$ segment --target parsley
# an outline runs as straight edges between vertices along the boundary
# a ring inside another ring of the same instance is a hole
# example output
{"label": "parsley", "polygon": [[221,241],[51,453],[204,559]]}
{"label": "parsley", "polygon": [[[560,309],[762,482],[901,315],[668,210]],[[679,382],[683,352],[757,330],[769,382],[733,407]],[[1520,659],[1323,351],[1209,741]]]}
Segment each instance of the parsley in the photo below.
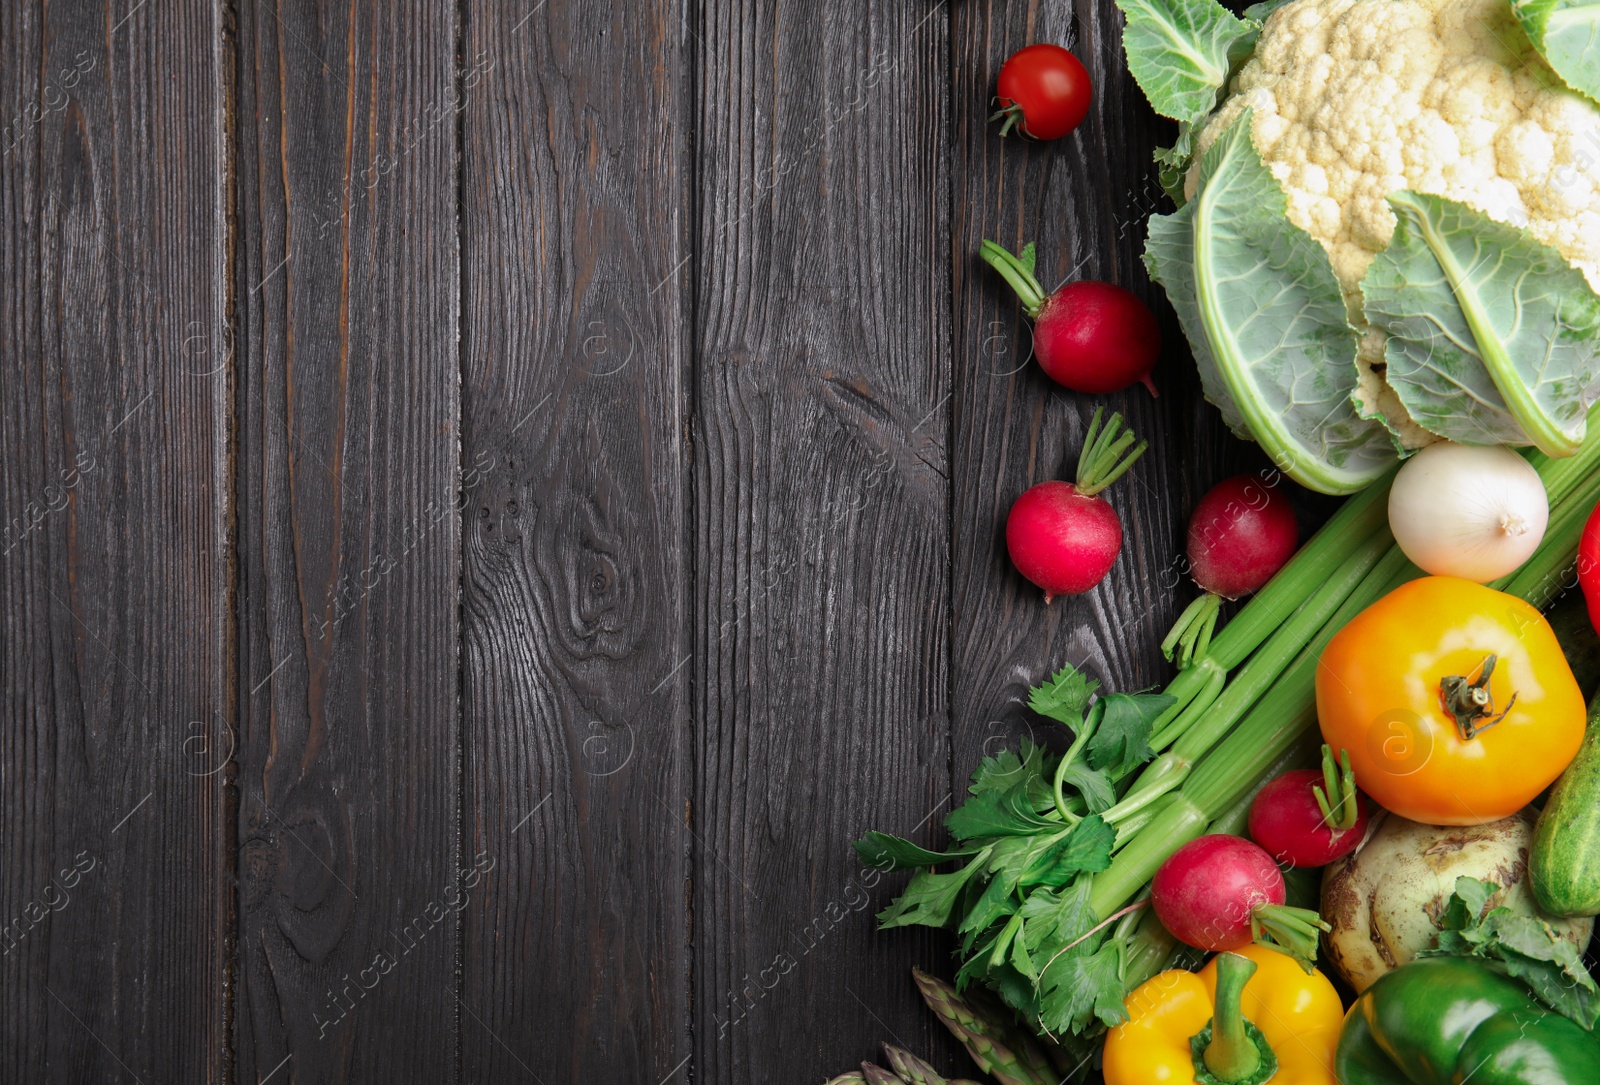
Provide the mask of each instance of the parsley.
{"label": "parsley", "polygon": [[1474,956],[1498,961],[1509,975],[1525,983],[1540,1002],[1591,1031],[1600,1017],[1600,991],[1583,963],[1581,949],[1559,936],[1547,922],[1504,906],[1488,909],[1489,899],[1501,886],[1467,877],[1457,879],[1454,893],[1435,923],[1439,927],[1438,948],[1419,956]]}
{"label": "parsley", "polygon": [[944,819],[955,846],[938,852],[884,833],[872,832],[856,843],[857,853],[870,865],[889,870],[961,864],[940,873],[920,869],[897,899],[877,917],[883,927],[922,925],[953,929],[959,937],[961,965],[956,978],[958,990],[976,981],[994,990],[1010,1007],[1053,1032],[1078,1032],[1122,1021],[1127,947],[1103,930],[1088,903],[1093,874],[1109,867],[1116,846],[1118,820],[1136,811],[1118,808],[1118,785],[1154,756],[1150,743],[1153,724],[1175,701],[1167,694],[1098,694],[1098,684],[1069,665],[1030,692],[1029,707],[1072,731],[1071,749],[1059,755],[1029,740],[985,758],[972,775],[968,798]]}
{"label": "parsley", "polygon": [[1030,689],[1029,706],[1034,712],[1076,728],[1083,720],[1084,712],[1100,684],[1068,665],[1046,682]]}

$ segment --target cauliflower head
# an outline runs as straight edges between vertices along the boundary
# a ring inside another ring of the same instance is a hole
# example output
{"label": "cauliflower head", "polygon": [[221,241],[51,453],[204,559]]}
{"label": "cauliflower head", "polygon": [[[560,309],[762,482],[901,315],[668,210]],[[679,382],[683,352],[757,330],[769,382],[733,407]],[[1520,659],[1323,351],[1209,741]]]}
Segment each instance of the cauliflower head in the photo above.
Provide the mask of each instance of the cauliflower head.
{"label": "cauliflower head", "polygon": [[[1522,228],[1572,262],[1600,292],[1600,110],[1564,85],[1531,45],[1505,0],[1293,0],[1267,18],[1253,56],[1237,74],[1228,99],[1205,123],[1197,139],[1202,154],[1246,107],[1252,110],[1252,142],[1287,195],[1288,218],[1324,245],[1343,290],[1352,324],[1361,332],[1359,400],[1364,412],[1380,413],[1408,448],[1437,439],[1412,421],[1383,378],[1385,336],[1363,319],[1359,284],[1374,256],[1387,246],[1397,223],[1385,197],[1404,189],[1459,201],[1490,217]],[[1198,176],[1198,154],[1185,185],[1192,198]]]}

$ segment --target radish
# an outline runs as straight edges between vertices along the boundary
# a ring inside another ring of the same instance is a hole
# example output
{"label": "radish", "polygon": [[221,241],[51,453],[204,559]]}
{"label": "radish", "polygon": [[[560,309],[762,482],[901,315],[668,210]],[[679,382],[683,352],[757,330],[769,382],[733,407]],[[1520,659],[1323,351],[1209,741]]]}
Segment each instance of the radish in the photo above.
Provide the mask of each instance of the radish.
{"label": "radish", "polygon": [[1136,295],[1110,283],[1088,280],[1065,284],[1047,297],[1034,275],[1035,251],[1030,242],[1017,257],[993,241],[983,240],[979,254],[1006,279],[1021,299],[1024,309],[1034,321],[1035,352],[1044,371],[1058,383],[1081,393],[1102,394],[1119,391],[1139,381],[1154,395],[1158,393],[1149,375],[1161,353],[1161,334],[1154,314]]}
{"label": "radish", "polygon": [[1006,544],[1013,563],[1024,577],[1044,590],[1047,605],[1056,595],[1076,595],[1087,591],[1103,580],[1116,558],[1122,542],[1122,528],[1116,511],[1098,494],[1121,476],[1148,446],[1142,441],[1130,452],[1126,451],[1136,438],[1130,430],[1121,433],[1122,415],[1114,413],[1101,430],[1102,408],[1096,408],[1080,458],[1076,482],[1046,481],[1025,491],[1012,506],[1006,524]]}
{"label": "radish", "polygon": [[1318,931],[1331,929],[1313,910],[1285,907],[1286,887],[1282,872],[1267,851],[1244,838],[1223,834],[1201,836],[1180,847],[1158,870],[1152,882],[1152,905],[1160,921],[1175,938],[1197,948],[1217,952],[1237,949],[1253,941],[1288,954],[1309,968],[1316,955]]}
{"label": "radish", "polygon": [[1195,507],[1188,526],[1187,551],[1191,575],[1203,592],[1184,611],[1161,644],[1164,657],[1172,661],[1176,648],[1180,669],[1205,658],[1223,599],[1234,599],[1258,590],[1289,560],[1298,545],[1298,526],[1288,498],[1252,475],[1240,475],[1223,480],[1206,493]]}
{"label": "radish", "polygon": [[1330,747],[1324,744],[1322,769],[1292,770],[1273,779],[1257,795],[1250,808],[1248,825],[1251,838],[1279,862],[1298,867],[1321,867],[1353,851],[1364,837],[1370,816],[1370,802],[1356,788],[1347,752],[1342,751],[1337,768]]}

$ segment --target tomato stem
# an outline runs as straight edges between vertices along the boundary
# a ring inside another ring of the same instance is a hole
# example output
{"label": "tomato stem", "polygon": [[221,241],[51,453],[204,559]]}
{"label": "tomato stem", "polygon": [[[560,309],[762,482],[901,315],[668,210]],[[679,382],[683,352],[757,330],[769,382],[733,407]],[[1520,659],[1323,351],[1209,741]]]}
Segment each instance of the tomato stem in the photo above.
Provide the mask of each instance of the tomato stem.
{"label": "tomato stem", "polygon": [[1004,118],[999,134],[1004,139],[1014,128],[1024,136],[1028,134],[1026,129],[1024,113],[1020,104],[1013,101],[1006,104],[987,119],[991,122]]}
{"label": "tomato stem", "polygon": [[1440,691],[1443,708],[1455,718],[1463,739],[1470,741],[1505,718],[1514,705],[1517,697],[1515,691],[1504,710],[1495,716],[1495,704],[1489,685],[1498,657],[1491,652],[1480,666],[1478,679],[1474,680],[1458,675],[1449,675],[1440,680]]}

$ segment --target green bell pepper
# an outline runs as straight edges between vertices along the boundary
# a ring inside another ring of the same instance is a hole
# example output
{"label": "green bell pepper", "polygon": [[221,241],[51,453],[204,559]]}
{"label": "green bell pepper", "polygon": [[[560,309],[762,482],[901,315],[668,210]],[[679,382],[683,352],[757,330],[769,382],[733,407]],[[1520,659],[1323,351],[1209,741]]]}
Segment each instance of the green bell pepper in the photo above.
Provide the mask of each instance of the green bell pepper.
{"label": "green bell pepper", "polygon": [[1342,1085],[1525,1085],[1571,1085],[1600,1081],[1600,1041],[1572,1021],[1538,1004],[1526,988],[1481,959],[1459,957],[1435,957],[1415,960],[1382,976],[1359,997],[1346,1016],[1336,1055],[1336,1073]]}

